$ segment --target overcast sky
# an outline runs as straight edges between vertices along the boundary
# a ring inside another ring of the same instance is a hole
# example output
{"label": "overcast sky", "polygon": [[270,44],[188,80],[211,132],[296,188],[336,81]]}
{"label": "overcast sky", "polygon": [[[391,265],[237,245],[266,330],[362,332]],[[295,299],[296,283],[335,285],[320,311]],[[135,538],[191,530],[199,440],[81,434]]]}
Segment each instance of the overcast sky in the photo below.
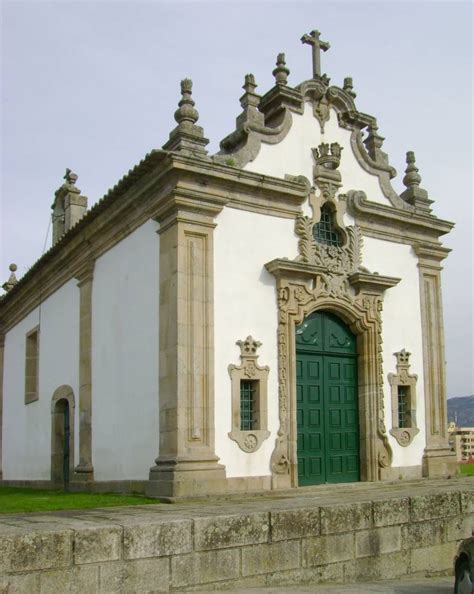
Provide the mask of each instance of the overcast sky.
{"label": "overcast sky", "polygon": [[[179,81],[188,76],[194,80],[193,93],[211,152],[217,152],[219,141],[234,128],[245,73],[254,73],[261,95],[273,85],[272,72],[278,52],[285,52],[290,71],[289,84],[293,86],[311,77],[311,49],[300,42],[301,35],[317,28],[332,48],[322,56],[322,70],[339,86],[345,76],[353,76],[358,110],[377,116],[380,133],[387,138],[383,147],[399,174],[393,183],[396,190],[401,192],[406,150],[415,150],[423,187],[429,191],[435,215],[456,222],[456,228],[444,241],[453,250],[443,271],[448,385],[449,397],[473,394],[473,322],[472,63],[472,4],[468,2],[400,2],[316,1],[122,2],[101,0],[93,2],[2,1],[2,61],[1,234],[0,284],[8,278],[8,264],[16,262],[19,277],[41,256],[48,228],[54,191],[61,185],[66,166],[80,175],[77,184],[92,205],[151,149],[162,147],[175,123],[173,117],[179,98]],[[50,230],[46,248],[52,244]]]}

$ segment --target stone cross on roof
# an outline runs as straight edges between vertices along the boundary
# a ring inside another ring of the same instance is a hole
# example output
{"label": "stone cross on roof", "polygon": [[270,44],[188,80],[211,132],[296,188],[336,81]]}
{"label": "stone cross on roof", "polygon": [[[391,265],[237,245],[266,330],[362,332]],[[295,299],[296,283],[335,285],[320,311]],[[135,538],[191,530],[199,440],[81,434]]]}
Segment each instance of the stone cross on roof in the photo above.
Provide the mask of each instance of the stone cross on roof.
{"label": "stone cross on roof", "polygon": [[313,78],[319,78],[321,75],[320,50],[326,51],[330,48],[330,44],[327,42],[319,40],[320,32],[316,30],[312,30],[309,35],[307,34],[303,35],[301,39],[302,43],[312,45],[313,71]]}

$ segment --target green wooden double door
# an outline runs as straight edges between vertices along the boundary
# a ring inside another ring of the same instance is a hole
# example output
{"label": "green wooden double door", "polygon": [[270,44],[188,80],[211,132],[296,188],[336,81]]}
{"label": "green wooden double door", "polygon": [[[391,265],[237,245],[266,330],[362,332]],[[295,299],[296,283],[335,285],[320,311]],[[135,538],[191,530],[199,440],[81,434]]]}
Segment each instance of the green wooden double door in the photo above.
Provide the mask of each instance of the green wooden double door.
{"label": "green wooden double door", "polygon": [[324,483],[352,482],[360,479],[359,428],[357,374],[356,338],[342,320],[327,312],[313,312],[296,330],[297,432],[298,481],[300,486]]}

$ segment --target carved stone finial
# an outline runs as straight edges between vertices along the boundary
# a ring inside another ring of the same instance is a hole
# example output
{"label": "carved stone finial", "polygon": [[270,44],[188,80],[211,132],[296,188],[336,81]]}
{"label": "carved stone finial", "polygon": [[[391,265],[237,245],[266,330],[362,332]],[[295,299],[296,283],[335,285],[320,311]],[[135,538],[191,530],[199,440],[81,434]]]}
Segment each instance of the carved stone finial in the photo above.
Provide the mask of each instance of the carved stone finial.
{"label": "carved stone finial", "polygon": [[406,159],[407,167],[405,171],[405,175],[403,179],[403,183],[408,189],[416,187],[420,185],[422,179],[418,172],[419,171],[415,164],[416,160],[415,157],[415,153],[412,151],[408,151],[406,154]]}
{"label": "carved stone finial", "polygon": [[10,274],[8,281],[3,284],[2,287],[5,291],[5,292],[9,292],[17,283],[18,281],[16,277],[15,273],[17,269],[17,265],[13,263],[9,265]]}
{"label": "carved stone finial", "polygon": [[287,79],[290,72],[286,66],[285,55],[284,53],[279,53],[277,57],[276,66],[272,73],[275,79],[277,85],[287,85]]}
{"label": "carved stone finial", "polygon": [[182,98],[177,106],[179,106],[174,115],[175,119],[179,125],[189,126],[194,124],[198,121],[199,115],[198,111],[194,107],[195,103],[191,96],[192,94],[192,79],[183,79],[181,82],[181,90]]}
{"label": "carved stone finial", "polygon": [[246,74],[245,77],[243,88],[245,92],[240,99],[241,106],[245,111],[249,106],[257,108],[259,104],[260,100],[260,96],[254,92],[257,86],[254,75],[252,74]]}
{"label": "carved stone finial", "polygon": [[254,75],[251,73],[245,75],[243,88],[246,93],[253,93],[255,90],[257,86]]}
{"label": "carved stone finial", "polygon": [[431,205],[433,201],[429,199],[428,192],[424,189],[420,187],[421,177],[418,172],[415,162],[415,155],[413,151],[408,151],[406,154],[406,160],[407,166],[403,180],[403,184],[406,186],[406,190],[400,194],[401,198],[413,206],[419,211],[427,214],[431,212]]}
{"label": "carved stone finial", "polygon": [[257,356],[257,349],[261,346],[262,342],[256,341],[252,336],[248,336],[244,341],[239,340],[235,343],[240,347],[241,351],[241,357]]}
{"label": "carved stone finial", "polygon": [[388,158],[387,154],[383,151],[381,149],[383,145],[385,138],[378,133],[378,128],[376,120],[368,127],[368,133],[367,137],[363,142],[371,159],[377,163],[381,163],[388,164]]}
{"label": "carved stone finial", "polygon": [[356,98],[356,94],[353,89],[353,81],[352,77],[346,77],[345,79],[344,77],[343,89],[345,92],[353,98]]}
{"label": "carved stone finial", "polygon": [[71,170],[70,168],[66,168],[66,171],[64,176],[63,179],[65,179],[67,184],[74,186],[78,178],[78,175]]}
{"label": "carved stone finial", "polygon": [[320,54],[321,50],[326,51],[330,48],[330,44],[327,42],[321,41],[319,37],[321,33],[316,30],[310,31],[310,35],[306,34],[301,37],[302,44],[307,44],[312,46],[313,74],[313,79],[317,79],[321,77],[321,69]]}
{"label": "carved stone finial", "polygon": [[175,112],[174,117],[178,125],[170,132],[169,139],[163,146],[164,150],[180,152],[206,159],[207,152],[205,148],[209,141],[204,137],[203,128],[195,124],[199,118],[199,112],[194,108],[195,103],[192,97],[192,80],[186,78],[181,81],[181,91],[182,97]]}

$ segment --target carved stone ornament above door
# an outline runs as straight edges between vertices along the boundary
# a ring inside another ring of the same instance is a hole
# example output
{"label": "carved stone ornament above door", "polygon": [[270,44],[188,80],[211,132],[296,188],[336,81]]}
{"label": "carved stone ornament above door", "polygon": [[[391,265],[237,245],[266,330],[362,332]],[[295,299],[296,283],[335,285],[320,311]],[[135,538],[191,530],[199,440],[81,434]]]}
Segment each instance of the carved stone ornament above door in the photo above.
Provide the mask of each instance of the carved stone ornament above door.
{"label": "carved stone ornament above door", "polygon": [[[340,146],[334,143],[313,149],[315,160],[315,183],[319,191],[311,192],[309,199],[313,212],[313,217],[301,215],[296,218],[295,231],[299,238],[298,247],[299,254],[293,261],[283,258],[267,262],[266,269],[276,277],[278,316],[278,355],[279,411],[280,424],[271,463],[274,489],[297,486],[296,363],[295,329],[310,314],[317,310],[329,311],[341,318],[357,337],[358,365],[358,388],[360,404],[360,429],[361,481],[376,481],[383,477],[383,469],[391,466],[392,454],[386,431],[383,393],[382,328],[383,295],[385,290],[398,284],[401,279],[370,272],[361,266],[362,250],[362,237],[358,227],[344,225],[345,196],[336,196],[341,183],[340,174],[337,170],[341,156]],[[330,219],[329,239],[333,231],[337,240],[326,242],[314,238],[320,236],[314,231],[325,209]]]}

